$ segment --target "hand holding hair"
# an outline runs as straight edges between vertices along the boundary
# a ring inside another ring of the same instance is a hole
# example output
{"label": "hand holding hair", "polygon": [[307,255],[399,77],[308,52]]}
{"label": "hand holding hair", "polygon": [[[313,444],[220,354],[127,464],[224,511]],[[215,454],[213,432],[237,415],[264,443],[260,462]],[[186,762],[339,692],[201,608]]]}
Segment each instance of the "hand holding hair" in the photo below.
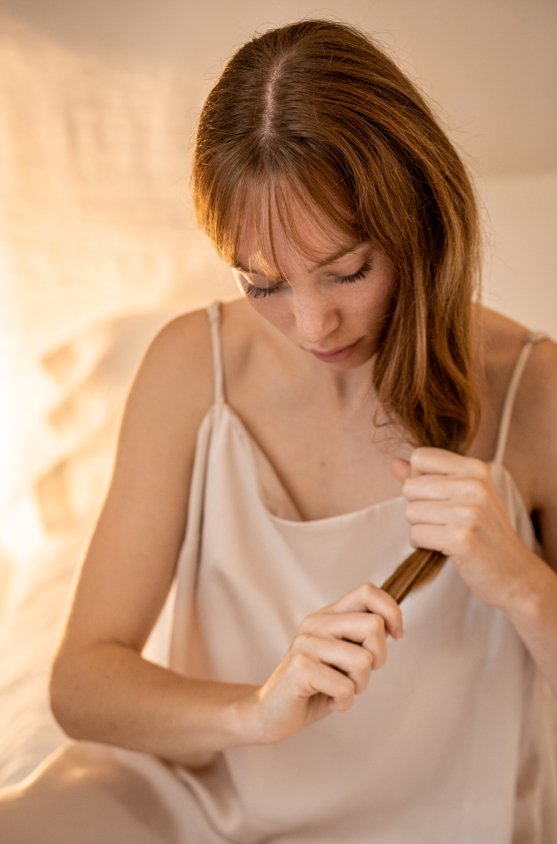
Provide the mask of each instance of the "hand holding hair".
{"label": "hand holding hair", "polygon": [[369,583],[365,583],[341,597],[338,601],[306,617],[301,624],[288,651],[268,680],[256,691],[254,720],[258,725],[258,741],[265,744],[284,740],[332,712],[348,710],[354,702],[354,696],[363,692],[368,684],[371,672],[382,667],[386,660],[386,638],[388,634],[396,638],[403,636],[401,610],[392,598],[379,588]]}
{"label": "hand holding hair", "polygon": [[480,460],[442,449],[425,447],[414,449],[409,462],[398,458],[392,462],[392,471],[403,484],[403,493],[407,500],[406,517],[411,526],[410,543],[418,549],[424,549],[452,559],[458,571],[473,593],[487,604],[505,609],[509,606],[518,591],[532,553],[523,544],[513,529],[499,494],[493,482],[488,464]]}

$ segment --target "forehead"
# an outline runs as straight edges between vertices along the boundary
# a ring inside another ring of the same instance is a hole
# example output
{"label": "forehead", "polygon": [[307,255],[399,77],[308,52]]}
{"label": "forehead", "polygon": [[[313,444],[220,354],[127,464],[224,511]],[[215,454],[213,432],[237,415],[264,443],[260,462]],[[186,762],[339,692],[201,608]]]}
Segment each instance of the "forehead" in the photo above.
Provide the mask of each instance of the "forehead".
{"label": "forehead", "polygon": [[358,246],[361,241],[355,234],[342,229],[315,206],[303,207],[293,200],[286,215],[276,207],[270,209],[265,222],[263,215],[250,215],[239,233],[234,266],[253,272],[262,271],[271,275],[286,275],[288,268],[308,269],[335,261]]}

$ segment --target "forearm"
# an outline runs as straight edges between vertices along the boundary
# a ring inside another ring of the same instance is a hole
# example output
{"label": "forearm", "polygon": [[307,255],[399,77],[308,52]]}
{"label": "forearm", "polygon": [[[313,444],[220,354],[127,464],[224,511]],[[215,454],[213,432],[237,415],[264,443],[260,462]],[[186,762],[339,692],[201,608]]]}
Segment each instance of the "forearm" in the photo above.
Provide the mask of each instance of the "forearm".
{"label": "forearm", "polygon": [[534,553],[529,552],[529,558],[519,585],[509,597],[503,609],[512,623],[557,697],[557,573]]}
{"label": "forearm", "polygon": [[257,742],[253,713],[256,688],[250,685],[221,683],[189,679],[145,660],[133,649],[117,644],[103,644],[72,654],[59,657],[54,667],[51,682],[51,703],[54,714],[63,729],[73,738],[102,742],[155,755],[184,765],[201,766],[208,763],[215,754],[230,747]]}

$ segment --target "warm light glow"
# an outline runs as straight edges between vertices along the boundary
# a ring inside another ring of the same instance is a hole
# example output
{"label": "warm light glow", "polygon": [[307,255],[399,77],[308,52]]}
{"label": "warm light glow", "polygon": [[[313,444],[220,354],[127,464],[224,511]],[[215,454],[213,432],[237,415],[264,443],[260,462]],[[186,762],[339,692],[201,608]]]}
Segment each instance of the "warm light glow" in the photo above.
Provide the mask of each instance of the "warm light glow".
{"label": "warm light glow", "polygon": [[[18,565],[29,559],[40,544],[43,534],[40,518],[30,486],[30,481],[33,473],[32,458],[34,450],[27,438],[32,427],[25,413],[26,402],[26,390],[30,384],[26,383],[24,359],[16,354],[16,343],[9,343],[5,335],[1,342],[0,372],[0,554],[12,564]],[[5,352],[10,345],[10,353]]]}
{"label": "warm light glow", "polygon": [[19,566],[33,562],[35,552],[40,551],[45,539],[45,535],[42,525],[35,498],[30,493],[12,502],[10,506],[3,510],[0,526],[0,552],[13,566]]}
{"label": "warm light glow", "polygon": [[16,483],[18,460],[18,410],[17,389],[14,371],[8,368],[6,362],[7,354],[0,354],[0,463],[1,468],[0,477],[0,513],[9,499]]}

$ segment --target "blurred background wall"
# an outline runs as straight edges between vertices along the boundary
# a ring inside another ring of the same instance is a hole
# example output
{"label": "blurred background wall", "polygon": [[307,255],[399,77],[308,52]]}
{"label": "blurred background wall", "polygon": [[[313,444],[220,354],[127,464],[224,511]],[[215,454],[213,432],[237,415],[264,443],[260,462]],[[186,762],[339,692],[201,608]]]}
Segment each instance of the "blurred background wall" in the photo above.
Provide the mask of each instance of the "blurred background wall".
{"label": "blurred background wall", "polygon": [[304,16],[330,16],[356,23],[375,36],[407,70],[430,99],[476,179],[485,220],[486,240],[484,300],[530,326],[557,334],[557,298],[553,257],[557,218],[557,4],[552,0],[345,0],[318,4],[302,0],[251,0],[194,2],[190,0],[0,0],[0,559],[17,563],[32,559],[46,537],[65,533],[96,507],[109,463],[118,409],[140,352],[157,326],[172,313],[237,295],[227,270],[219,265],[204,237],[195,230],[188,190],[189,162],[195,124],[204,97],[227,57],[254,32]]}

